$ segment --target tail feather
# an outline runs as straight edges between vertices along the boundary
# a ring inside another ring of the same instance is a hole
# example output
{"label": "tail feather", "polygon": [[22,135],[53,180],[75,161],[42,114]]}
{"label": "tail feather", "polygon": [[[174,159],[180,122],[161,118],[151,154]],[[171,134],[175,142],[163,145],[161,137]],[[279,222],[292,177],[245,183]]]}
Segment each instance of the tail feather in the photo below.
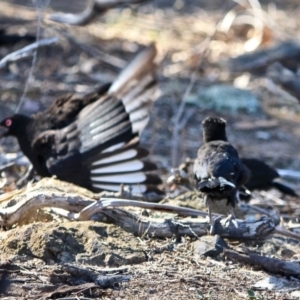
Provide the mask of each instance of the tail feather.
{"label": "tail feather", "polygon": [[272,184],[272,186],[276,188],[283,193],[291,196],[298,197],[300,196],[296,193],[296,191],[294,190],[290,187],[278,181],[273,181]]}
{"label": "tail feather", "polygon": [[109,89],[108,94],[113,95],[119,98],[123,98],[132,88],[136,84],[142,82],[145,78],[149,78],[147,82],[155,81],[155,73],[156,67],[153,61],[157,53],[155,45],[151,43],[151,45],[147,47],[142,51],[127,65],[117,78]]}
{"label": "tail feather", "polygon": [[156,99],[155,92],[157,88],[155,77],[155,65],[153,61],[156,54],[156,48],[153,44],[141,51],[121,73],[108,90],[107,94],[81,111],[77,119],[77,125],[81,132],[80,138],[82,143],[81,152],[84,153],[97,147],[100,153],[103,149],[102,144],[113,135],[117,136],[119,133],[126,132],[132,137],[140,134],[147,124],[149,120],[149,110],[152,104]]}
{"label": "tail feather", "polygon": [[112,164],[98,165],[97,167],[93,167],[91,170],[91,174],[94,176],[101,174],[102,177],[104,173],[105,174],[107,175],[114,174],[122,174],[120,173],[130,174],[131,172],[140,171],[152,171],[157,169],[155,164],[148,162],[144,162],[140,160],[136,159],[132,160],[129,160],[120,162],[110,163]]}
{"label": "tail feather", "polygon": [[121,73],[109,89],[108,94],[114,96],[119,99],[121,99],[125,107],[125,111],[129,114],[129,118],[131,122],[133,133],[140,135],[143,130],[148,123],[149,119],[149,111],[152,104],[157,98],[158,94],[158,90],[156,82],[156,66],[153,61],[156,54],[156,47],[152,44],[139,53],[133,60]]}
{"label": "tail feather", "polygon": [[137,153],[136,157],[141,158],[145,157],[147,156],[149,152],[145,149],[141,148],[139,148],[139,138],[135,137],[128,142],[124,141],[120,142],[112,143],[112,145],[105,147],[100,151],[96,151],[93,153],[87,153],[89,154],[84,157],[84,163],[87,165],[96,165],[98,161],[100,161],[106,158],[108,158],[112,156],[121,154],[125,152],[130,149],[134,149],[138,152]]}
{"label": "tail feather", "polygon": [[133,191],[142,192],[148,192],[148,190],[154,191],[154,187],[156,192],[159,191],[155,186],[157,185],[162,183],[160,177],[154,174],[150,174],[148,173],[157,169],[156,164],[146,161],[141,160],[148,155],[148,151],[142,148],[138,147],[139,139],[136,137],[126,144],[109,151],[105,150],[89,158],[87,165],[90,172],[90,182],[94,189],[118,190],[121,184],[129,185]]}
{"label": "tail feather", "polygon": [[77,125],[80,132],[80,138],[81,144],[80,151],[82,155],[84,164],[89,171],[89,180],[91,185],[95,190],[99,189],[118,190],[121,184],[129,185],[139,192],[144,192],[163,182],[157,175],[147,173],[156,169],[156,165],[142,160],[148,153],[146,150],[139,148],[139,136],[149,120],[149,110],[152,103],[156,100],[155,93],[156,89],[155,72],[155,65],[153,61],[156,54],[155,46],[151,45],[140,52],[126,68],[121,73],[108,90],[107,94],[81,112],[77,121]]}
{"label": "tail feather", "polygon": [[130,149],[120,152],[115,151],[114,153],[109,156],[104,157],[99,159],[99,160],[93,162],[92,165],[93,166],[97,167],[101,165],[123,161],[130,159],[138,158],[140,159],[147,156],[149,152],[141,148],[136,148],[138,149]]}

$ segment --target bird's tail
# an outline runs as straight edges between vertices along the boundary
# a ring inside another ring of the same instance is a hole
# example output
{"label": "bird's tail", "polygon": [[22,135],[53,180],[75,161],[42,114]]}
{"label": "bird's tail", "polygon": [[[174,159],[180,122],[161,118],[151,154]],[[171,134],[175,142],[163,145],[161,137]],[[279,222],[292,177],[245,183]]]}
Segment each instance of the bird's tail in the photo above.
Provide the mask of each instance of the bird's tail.
{"label": "bird's tail", "polygon": [[276,188],[283,193],[291,196],[298,197],[300,196],[296,193],[296,191],[295,190],[283,183],[277,180],[273,180],[275,181],[272,181],[272,186]]}
{"label": "bird's tail", "polygon": [[197,187],[199,191],[206,193],[211,193],[220,191],[224,190],[233,190],[237,187],[234,184],[222,177],[217,177],[219,178],[210,178],[206,180],[204,180],[198,183]]}

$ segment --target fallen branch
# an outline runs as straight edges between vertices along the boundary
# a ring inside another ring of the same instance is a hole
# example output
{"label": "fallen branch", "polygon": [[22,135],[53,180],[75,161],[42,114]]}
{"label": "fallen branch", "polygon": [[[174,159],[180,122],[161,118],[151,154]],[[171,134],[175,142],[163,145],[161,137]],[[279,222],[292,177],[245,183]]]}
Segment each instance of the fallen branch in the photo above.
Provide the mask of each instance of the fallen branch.
{"label": "fallen branch", "polygon": [[82,26],[87,24],[94,20],[95,18],[104,13],[108,10],[112,8],[116,7],[122,4],[133,4],[138,3],[145,2],[145,0],[116,0],[112,1],[94,0],[89,3],[89,4],[84,11],[78,14],[62,13],[56,13],[49,15],[49,19],[56,22],[72,25],[77,25]]}
{"label": "fallen branch", "polygon": [[299,76],[288,69],[283,67],[280,63],[276,62],[269,67],[267,71],[267,76],[286,91],[293,96],[299,101],[300,101],[300,78]]}
{"label": "fallen branch", "polygon": [[15,205],[10,207],[4,208],[0,208],[0,217],[2,218],[0,221],[0,226],[11,226],[14,224],[18,223],[32,213],[32,211],[40,208],[51,207],[56,207],[68,210],[75,211],[81,211],[85,207],[91,204],[95,200],[89,199],[85,199],[75,194],[71,194],[67,196],[61,193],[47,195],[36,192],[28,193],[28,198],[19,202]]}
{"label": "fallen branch", "polygon": [[[138,236],[142,236],[147,235],[155,237],[163,238],[175,236],[190,236],[197,237],[208,234],[211,225],[205,221],[200,221],[196,219],[186,220],[177,220],[173,219],[169,220],[161,219],[162,220],[146,218],[127,211],[115,208],[119,206],[133,206],[170,212],[179,215],[200,216],[206,216],[207,214],[201,211],[193,209],[169,205],[153,203],[147,203],[138,201],[118,199],[104,199],[96,202],[90,198],[80,196],[76,194],[55,193],[52,192],[47,194],[39,190],[25,193],[26,197],[14,206],[0,209],[0,215],[2,219],[0,222],[0,226],[10,226],[31,215],[32,210],[45,207],[54,207],[63,209],[67,211],[67,216],[75,220],[83,220],[96,219],[95,215],[100,213],[101,222],[105,219]],[[232,239],[244,240],[263,239],[274,231],[275,226],[271,220],[267,218],[263,218],[255,222],[247,222],[236,220],[229,222],[225,219],[215,223],[215,234]]]}
{"label": "fallen branch", "polygon": [[[117,209],[118,206],[134,206],[142,208],[153,209],[181,215],[198,216],[207,216],[207,213],[193,209],[168,205],[126,200],[105,199],[93,203],[78,213],[71,213],[67,211],[53,210],[57,213],[71,220],[83,221],[92,219],[93,220],[103,222],[110,222],[137,236],[143,236],[147,235],[152,237],[161,238],[169,238],[175,236],[185,236],[198,237],[209,234],[210,229],[210,225],[207,221],[202,219],[165,219],[149,218],[134,214],[128,211],[121,209]],[[270,218],[262,217],[261,219],[253,222],[248,222],[240,220],[235,220],[229,223],[226,219],[216,222],[214,226],[214,234],[217,234],[224,238],[240,240],[247,240],[264,239],[275,230],[275,225]],[[221,216],[215,214],[213,216]]]}
{"label": "fallen branch", "polygon": [[298,240],[300,240],[300,235],[292,231],[287,230],[281,227],[282,226],[277,226],[274,232],[274,234],[278,234],[288,237]]}
{"label": "fallen branch", "polygon": [[258,72],[258,71],[262,74],[261,70],[265,71],[267,67],[276,62],[282,62],[280,63],[289,62],[293,62],[293,66],[299,61],[300,53],[300,42],[288,41],[280,44],[280,45],[266,49],[260,50],[250,53],[244,54],[235,58],[229,60],[229,66],[232,72]]}
{"label": "fallen branch", "polygon": [[270,211],[266,209],[253,205],[252,205],[245,203],[240,203],[239,206],[240,208],[241,206],[242,210],[247,210],[249,214],[249,211],[251,211],[251,210],[267,216],[271,218],[274,224],[277,225],[280,223],[280,216],[276,210],[272,210]]}
{"label": "fallen branch", "polygon": [[[89,220],[94,215],[99,212],[102,212],[103,209],[108,207],[112,207],[112,208],[129,206],[155,210],[167,212],[176,214],[180,216],[188,216],[192,217],[203,216],[207,217],[207,213],[199,210],[166,204],[152,203],[130,200],[106,198],[102,198],[101,200],[97,201],[86,207],[81,211],[77,214],[74,214],[73,218],[76,220]],[[221,215],[214,214],[214,216],[219,216]]]}
{"label": "fallen branch", "polygon": [[[170,238],[174,236],[179,237],[183,236],[198,237],[205,235],[207,235],[210,229],[210,224],[205,221],[196,219],[184,219],[180,220],[176,219],[169,219],[165,220],[153,219],[135,215],[127,211],[119,209],[105,209],[101,212],[106,215],[114,224],[119,226],[126,231],[130,232],[138,236],[143,236],[147,235],[151,237],[162,238]],[[275,226],[269,218],[263,218],[262,219],[254,222],[247,222],[243,221],[229,222],[224,219],[215,224],[216,228],[214,232],[222,237],[237,240],[253,240],[258,239],[260,240],[269,236],[274,230]]]}
{"label": "fallen branch", "polygon": [[55,13],[50,15],[49,18],[51,21],[73,25],[86,25],[96,17],[101,14],[101,11],[98,11],[94,1],[91,1],[85,10],[78,14],[62,13]]}
{"label": "fallen branch", "polygon": [[22,58],[26,57],[31,56],[33,51],[40,47],[48,46],[49,45],[57,42],[58,40],[58,38],[54,37],[55,38],[44,39],[37,42],[31,44],[27,46],[9,54],[0,60],[0,69],[4,68],[9,62],[16,61]]}
{"label": "fallen branch", "polygon": [[[54,298],[58,300],[63,300],[61,299],[68,300],[92,300],[92,298],[88,298],[84,297],[85,298],[79,298],[78,296],[74,297],[71,297],[57,298],[57,296],[68,295],[72,293],[80,293],[81,291],[90,290],[94,288],[100,289],[101,288],[97,285],[93,283],[86,283],[84,284],[80,284],[73,286],[63,285],[49,286],[48,290],[52,288],[53,291],[49,292],[45,292],[43,293],[44,299],[49,299]],[[44,285],[44,289],[46,290],[45,287]]]}
{"label": "fallen branch", "polygon": [[297,179],[299,180],[300,178],[300,172],[295,170],[283,169],[277,169],[278,172],[281,177],[287,177]]}
{"label": "fallen branch", "polygon": [[81,279],[81,280],[92,281],[100,287],[103,288],[113,287],[115,284],[128,281],[130,280],[130,276],[126,275],[108,274],[104,274],[90,270],[86,268],[75,265],[70,264],[66,264],[62,266],[63,271],[64,271],[75,277],[77,277]]}
{"label": "fallen branch", "polygon": [[232,250],[228,249],[224,249],[224,256],[230,259],[243,263],[252,265],[256,265],[260,266],[269,272],[280,274],[284,274],[286,276],[292,276],[300,278],[300,268],[299,264],[284,261],[279,259],[261,256],[257,254],[249,253],[242,253]]}
{"label": "fallen branch", "polygon": [[126,65],[127,63],[126,61],[122,59],[105,52],[97,48],[86,43],[81,43],[79,42],[67,32],[65,31],[60,31],[59,33],[65,37],[70,42],[77,47],[81,48],[84,51],[89,55],[90,55],[103,62],[118,69],[119,70],[123,69]]}

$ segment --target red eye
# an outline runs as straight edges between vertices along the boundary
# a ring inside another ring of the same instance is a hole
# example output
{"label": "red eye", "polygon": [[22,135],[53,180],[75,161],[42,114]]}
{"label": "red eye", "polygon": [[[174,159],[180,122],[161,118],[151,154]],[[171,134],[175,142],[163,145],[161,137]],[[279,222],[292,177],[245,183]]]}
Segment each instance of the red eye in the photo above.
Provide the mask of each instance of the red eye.
{"label": "red eye", "polygon": [[12,125],[12,120],[11,119],[7,119],[5,122],[5,124],[8,128],[9,127]]}

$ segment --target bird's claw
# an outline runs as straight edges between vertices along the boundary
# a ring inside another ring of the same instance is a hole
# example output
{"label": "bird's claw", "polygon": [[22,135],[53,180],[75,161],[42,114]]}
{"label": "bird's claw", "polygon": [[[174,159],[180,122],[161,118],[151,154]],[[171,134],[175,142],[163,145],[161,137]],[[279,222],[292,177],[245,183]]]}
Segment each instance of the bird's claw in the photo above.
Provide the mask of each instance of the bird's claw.
{"label": "bird's claw", "polygon": [[236,228],[238,228],[238,224],[235,218],[236,217],[231,214],[229,214],[227,218],[225,220],[224,225],[227,226],[232,222]]}
{"label": "bird's claw", "polygon": [[221,220],[222,218],[222,216],[217,216],[217,217],[209,219],[209,222],[211,226],[210,229],[210,234],[213,235],[215,234],[215,224]]}

